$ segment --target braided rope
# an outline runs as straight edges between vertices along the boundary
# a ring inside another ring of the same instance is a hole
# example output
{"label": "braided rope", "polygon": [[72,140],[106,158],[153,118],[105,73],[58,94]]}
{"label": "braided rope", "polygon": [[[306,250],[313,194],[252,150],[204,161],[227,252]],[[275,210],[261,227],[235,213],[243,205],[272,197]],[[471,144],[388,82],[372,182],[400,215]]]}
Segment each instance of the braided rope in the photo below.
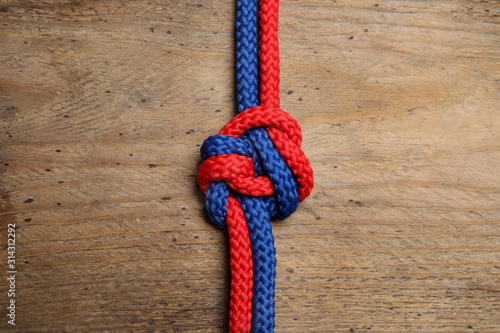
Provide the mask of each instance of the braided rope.
{"label": "braided rope", "polygon": [[260,0],[260,8],[259,12],[260,24],[259,58],[260,60],[260,75],[261,79],[260,86],[260,97],[261,105],[265,105],[279,107],[279,84],[280,80],[279,76],[280,72],[279,63],[278,25],[279,9],[279,0]]}
{"label": "braided rope", "polygon": [[[300,148],[302,141],[300,126],[291,116],[279,108],[278,0],[260,0],[260,32],[259,49],[257,53],[257,0],[237,0],[236,29],[237,44],[236,65],[238,114],[217,135],[209,137],[203,144],[201,150],[202,163],[199,168],[198,184],[206,196],[207,210],[212,221],[220,227],[227,227],[230,240],[231,284],[230,317],[229,328],[231,332],[274,332],[274,295],[276,264],[274,241],[270,220],[275,218],[283,220],[295,211],[299,202],[310,194],[313,184],[312,167]],[[260,83],[257,77],[260,64]]]}

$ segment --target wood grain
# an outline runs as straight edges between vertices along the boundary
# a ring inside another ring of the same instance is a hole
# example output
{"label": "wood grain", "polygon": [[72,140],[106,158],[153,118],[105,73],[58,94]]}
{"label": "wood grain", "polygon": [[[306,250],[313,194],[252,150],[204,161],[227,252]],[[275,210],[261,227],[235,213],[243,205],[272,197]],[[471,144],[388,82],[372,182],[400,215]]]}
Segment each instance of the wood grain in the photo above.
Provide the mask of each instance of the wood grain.
{"label": "wood grain", "polygon": [[[107,1],[0,1],[0,99],[1,245],[7,244],[7,223],[17,224],[16,327],[6,324],[6,280],[2,278],[0,330],[23,332],[220,332],[227,329],[228,293],[228,244],[226,235],[208,222],[203,199],[195,184],[201,142],[215,133],[235,114],[234,83],[234,0]],[[273,225],[278,256],[276,303],[276,332],[500,332],[500,94],[500,3],[496,1],[444,1],[286,0],[280,6],[281,86],[282,107],[300,121],[304,137],[303,149],[314,167],[316,184],[312,194],[291,218]],[[2,277],[6,274],[7,249],[1,246]]]}

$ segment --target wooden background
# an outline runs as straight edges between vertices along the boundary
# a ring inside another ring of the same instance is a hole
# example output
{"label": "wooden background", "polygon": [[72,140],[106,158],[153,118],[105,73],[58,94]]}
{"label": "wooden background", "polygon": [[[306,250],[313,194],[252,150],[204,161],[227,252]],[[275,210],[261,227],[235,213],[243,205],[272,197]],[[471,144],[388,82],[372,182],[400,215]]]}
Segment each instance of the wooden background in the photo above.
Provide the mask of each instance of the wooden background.
{"label": "wooden background", "polygon": [[[0,1],[0,131],[2,250],[0,331],[28,332],[222,332],[227,329],[228,293],[228,242],[225,233],[211,225],[204,210],[204,199],[195,184],[201,142],[215,133],[235,114],[234,71],[234,0],[40,1]],[[286,0],[280,6],[280,39],[282,61],[281,106],[303,126],[304,149],[315,171],[315,189],[291,218],[273,225],[278,256],[276,300],[276,332],[500,332],[500,37],[500,1],[468,1]],[[16,328],[6,323],[7,223],[17,224]]]}

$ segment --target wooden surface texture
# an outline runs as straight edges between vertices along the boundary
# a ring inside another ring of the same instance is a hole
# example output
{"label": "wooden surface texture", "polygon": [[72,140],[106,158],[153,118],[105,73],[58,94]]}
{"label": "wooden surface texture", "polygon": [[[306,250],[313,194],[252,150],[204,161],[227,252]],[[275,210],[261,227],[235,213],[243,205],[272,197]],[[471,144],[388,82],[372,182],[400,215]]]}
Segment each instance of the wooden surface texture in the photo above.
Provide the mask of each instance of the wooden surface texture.
{"label": "wooden surface texture", "polygon": [[[227,235],[211,224],[204,210],[204,198],[195,185],[201,143],[235,115],[234,66],[234,0],[42,1],[0,1],[0,136],[1,246],[0,332],[224,332],[227,328],[229,268]],[[500,1],[470,1],[284,0],[280,8],[281,86],[282,108],[298,120],[304,133],[303,148],[315,171],[315,189],[289,220],[272,223],[277,251],[276,332],[430,332],[500,333]],[[7,324],[7,224],[16,224],[16,326]]]}

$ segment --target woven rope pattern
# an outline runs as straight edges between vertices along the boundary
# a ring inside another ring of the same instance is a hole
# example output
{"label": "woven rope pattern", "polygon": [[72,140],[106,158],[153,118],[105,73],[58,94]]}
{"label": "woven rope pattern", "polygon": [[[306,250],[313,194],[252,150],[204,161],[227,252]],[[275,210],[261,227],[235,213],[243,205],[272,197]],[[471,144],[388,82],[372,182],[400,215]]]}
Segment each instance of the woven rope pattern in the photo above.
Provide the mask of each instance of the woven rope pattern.
{"label": "woven rope pattern", "polygon": [[[257,51],[257,0],[239,0],[237,4],[236,25],[237,49],[237,101],[239,114],[230,121],[217,135],[209,137],[203,144],[201,150],[202,163],[199,168],[198,184],[206,196],[207,210],[212,221],[220,227],[227,227],[230,239],[231,273],[230,332],[274,332],[274,296],[276,264],[274,241],[270,219],[284,219],[295,211],[299,202],[310,194],[313,184],[312,168],[300,147],[302,142],[301,130],[297,122],[279,106],[278,0],[260,0],[260,30],[259,51]],[[258,78],[260,68],[260,83]]]}

